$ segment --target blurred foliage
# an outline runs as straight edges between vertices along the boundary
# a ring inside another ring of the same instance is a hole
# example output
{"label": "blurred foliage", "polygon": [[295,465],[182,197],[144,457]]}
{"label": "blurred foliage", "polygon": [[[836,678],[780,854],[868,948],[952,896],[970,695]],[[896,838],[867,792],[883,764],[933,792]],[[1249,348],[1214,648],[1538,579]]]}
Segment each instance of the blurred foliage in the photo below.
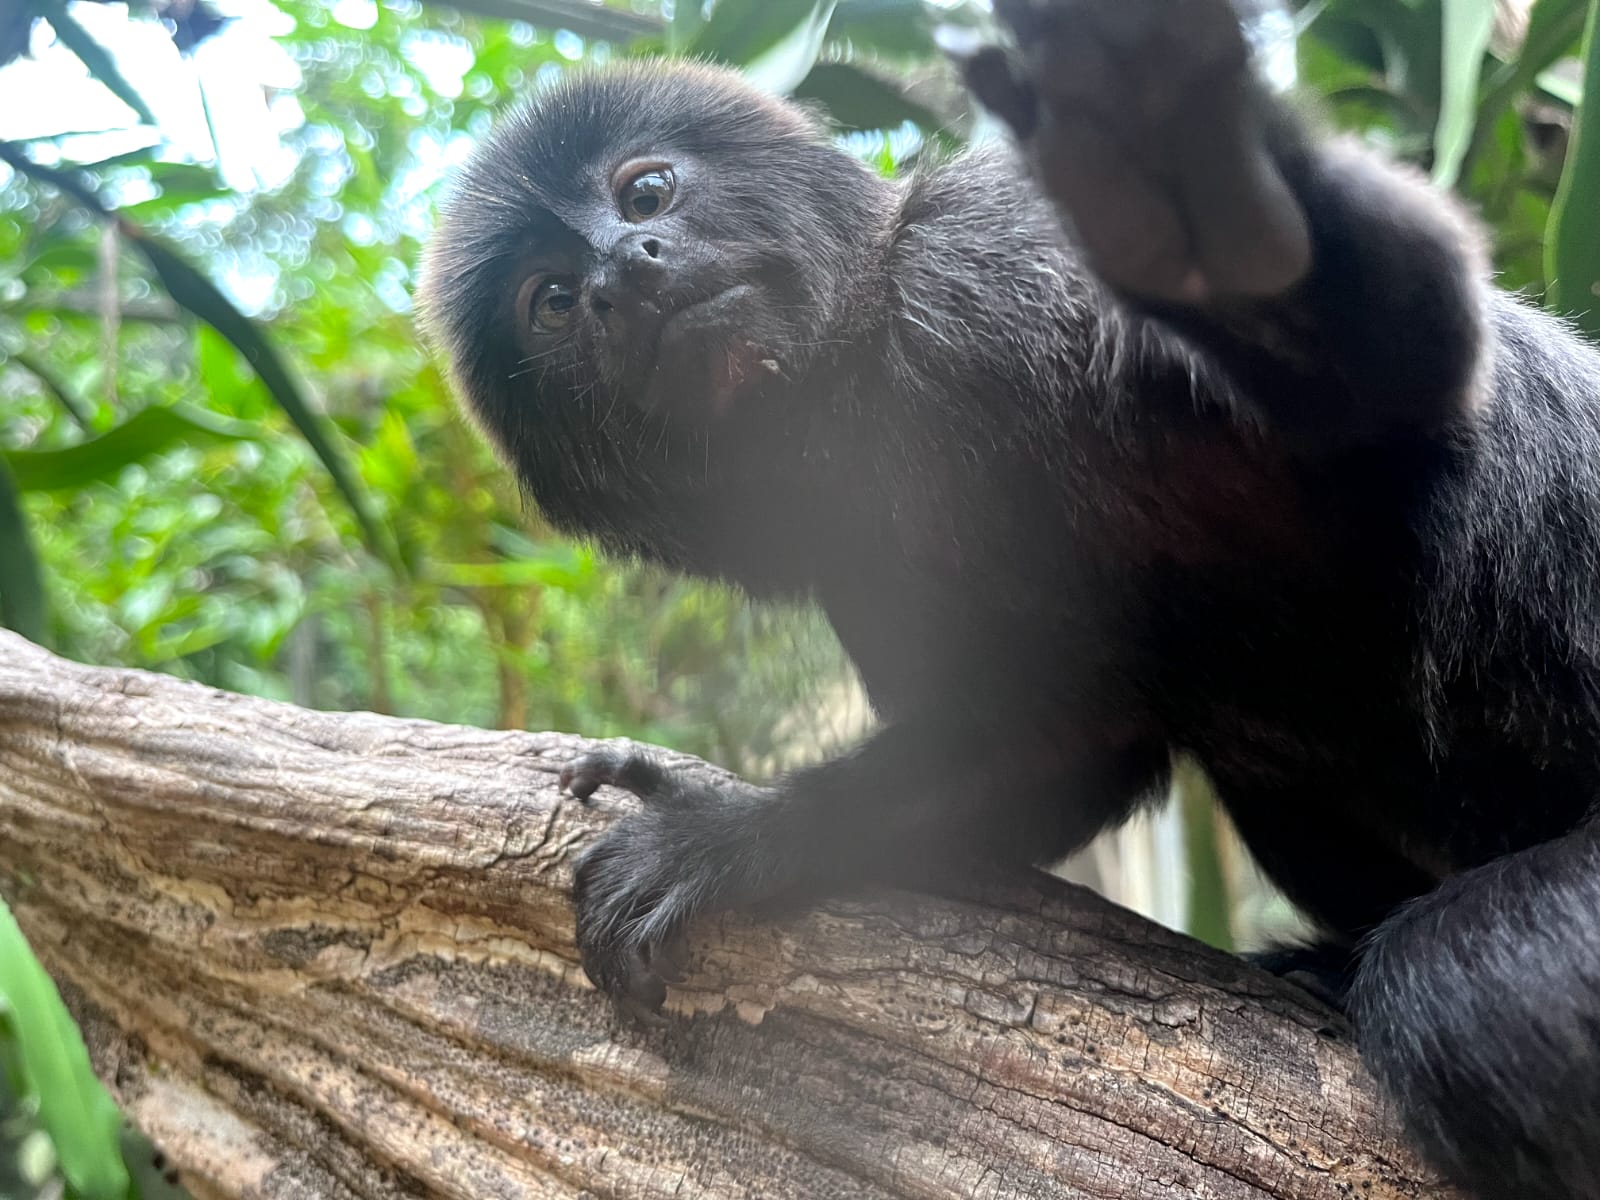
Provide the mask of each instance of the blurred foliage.
{"label": "blurred foliage", "polygon": [[[165,31],[171,80],[159,96],[98,3],[35,0],[0,17],[0,62],[91,76],[126,106],[103,126],[1,135],[0,240],[0,621],[81,660],[146,667],[319,707],[367,709],[485,725],[568,729],[668,743],[753,773],[837,742],[847,665],[814,614],[754,609],[731,593],[597,558],[544,529],[449,401],[439,369],[413,331],[410,290],[440,180],[506,104],[572,63],[643,52],[688,53],[744,66],[756,80],[825,110],[847,148],[891,174],[931,146],[941,152],[981,132],[932,40],[940,21],[984,26],[984,7],[965,0],[732,0],[599,6],[568,0],[462,0],[454,9],[405,0],[135,0],[123,25]],[[1286,13],[1258,0],[1264,42],[1282,17],[1298,79],[1336,124],[1413,162],[1472,201],[1490,225],[1503,282],[1576,312],[1587,326],[1600,265],[1600,218],[1587,203],[1600,181],[1600,140],[1576,116],[1598,59],[1585,35],[1599,0],[1311,0]],[[127,1152],[57,998],[5,915],[0,924],[0,1158],[0,1196],[156,1197],[166,1189],[146,1147]],[[1200,782],[1187,777],[1180,815],[1191,864],[1178,919],[1222,945],[1270,924]],[[254,29],[256,58],[233,56],[231,92],[204,57]]]}

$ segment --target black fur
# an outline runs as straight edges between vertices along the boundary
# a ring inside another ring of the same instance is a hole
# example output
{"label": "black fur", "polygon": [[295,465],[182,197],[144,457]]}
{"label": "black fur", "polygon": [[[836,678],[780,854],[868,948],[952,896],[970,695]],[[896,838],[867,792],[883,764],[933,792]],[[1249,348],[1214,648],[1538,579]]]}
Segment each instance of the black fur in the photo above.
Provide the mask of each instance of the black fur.
{"label": "black fur", "polygon": [[[807,117],[707,68],[638,64],[572,75],[502,126],[468,169],[431,250],[425,306],[469,405],[548,517],[570,532],[762,595],[812,595],[827,611],[886,723],[853,753],[763,788],[698,789],[643,761],[592,758],[569,770],[576,793],[615,782],[648,801],[590,851],[579,870],[579,938],[594,981],[642,1009],[660,1005],[675,936],[696,913],[887,879],[926,883],[976,863],[1051,861],[1160,792],[1174,747],[1197,754],[1255,856],[1328,938],[1303,967],[1355,1014],[1365,1052],[1436,1162],[1487,1200],[1600,1198],[1600,880],[1592,821],[1600,756],[1600,358],[1560,323],[1490,288],[1471,228],[1441,196],[1361,153],[1317,143],[1253,88],[1224,0],[1002,3],[1030,55],[983,56],[970,75],[1027,134],[1019,151],[985,150],[889,184],[838,152]],[[620,218],[613,172],[633,157],[673,164],[679,190],[670,208],[638,225]],[[571,326],[559,335],[531,334],[517,289],[534,268],[568,272],[580,288]]]}

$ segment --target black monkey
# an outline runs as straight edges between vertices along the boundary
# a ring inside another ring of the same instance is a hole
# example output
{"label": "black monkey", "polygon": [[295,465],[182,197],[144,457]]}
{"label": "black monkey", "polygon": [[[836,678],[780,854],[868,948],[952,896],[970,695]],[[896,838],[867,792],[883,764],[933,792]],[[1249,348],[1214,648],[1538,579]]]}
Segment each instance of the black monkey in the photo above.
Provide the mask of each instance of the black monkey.
{"label": "black monkey", "polygon": [[825,608],[885,721],[865,745],[768,788],[697,789],[645,759],[587,758],[569,769],[577,795],[615,783],[647,801],[589,851],[579,867],[578,936],[594,982],[636,1007],[661,1004],[663,951],[696,913],[887,879],[915,885],[980,863],[1054,860],[1160,792],[1174,747],[1198,755],[1259,862],[1327,936],[1283,964],[1316,971],[1349,1003],[1366,1056],[1435,1160],[1485,1199],[1595,1200],[1600,1190],[1600,358],[1560,323],[1491,288],[1474,228],[1447,200],[1388,164],[1312,137],[1255,83],[1227,0],[1015,0],[998,5],[1026,52],[973,56],[970,83],[1017,131],[1017,150],[985,149],[889,183],[834,148],[808,115],[706,67],[632,63],[568,76],[500,127],[467,170],[430,251],[426,309],[469,405],[549,519],[612,550],[740,584],[756,596],[814,596]]}

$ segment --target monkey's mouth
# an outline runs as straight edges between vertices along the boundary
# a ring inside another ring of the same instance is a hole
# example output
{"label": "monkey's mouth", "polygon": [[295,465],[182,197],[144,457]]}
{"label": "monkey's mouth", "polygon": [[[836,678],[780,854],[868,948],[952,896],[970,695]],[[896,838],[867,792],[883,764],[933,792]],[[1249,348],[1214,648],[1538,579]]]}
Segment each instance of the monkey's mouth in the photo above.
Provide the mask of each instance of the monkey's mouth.
{"label": "monkey's mouth", "polygon": [[715,418],[726,414],[740,393],[781,373],[779,361],[750,336],[759,291],[752,285],[742,283],[671,313],[660,327],[653,361],[635,394],[643,408],[685,415]]}

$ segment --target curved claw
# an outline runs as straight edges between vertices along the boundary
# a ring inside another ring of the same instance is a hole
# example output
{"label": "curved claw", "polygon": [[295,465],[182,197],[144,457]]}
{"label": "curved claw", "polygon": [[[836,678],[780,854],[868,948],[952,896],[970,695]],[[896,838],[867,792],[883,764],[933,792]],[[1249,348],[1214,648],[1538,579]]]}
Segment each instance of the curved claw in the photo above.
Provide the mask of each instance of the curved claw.
{"label": "curved claw", "polygon": [[[626,788],[647,803],[626,814],[584,852],[575,865],[574,888],[578,945],[588,977],[626,1011],[659,1011],[670,984],[680,979],[687,957],[684,934],[692,919],[709,910],[752,900],[751,861],[765,841],[757,804],[740,804],[733,788],[681,774],[640,753],[604,750],[578,757],[562,773],[562,786],[585,798],[602,785]],[[754,875],[765,883],[771,872]]]}
{"label": "curved claw", "polygon": [[699,906],[694,897],[710,894],[711,882],[684,877],[680,830],[670,828],[671,809],[664,812],[640,813],[623,821],[584,853],[575,867],[574,892],[577,905],[577,938],[586,975],[626,1011],[657,1013],[664,1004],[668,983],[679,980],[686,955],[682,933]]}
{"label": "curved claw", "polygon": [[628,791],[646,803],[665,798],[670,789],[667,773],[649,756],[641,753],[602,750],[584,754],[565,765],[559,775],[559,787],[581,801],[588,802],[599,786],[613,786]]}

